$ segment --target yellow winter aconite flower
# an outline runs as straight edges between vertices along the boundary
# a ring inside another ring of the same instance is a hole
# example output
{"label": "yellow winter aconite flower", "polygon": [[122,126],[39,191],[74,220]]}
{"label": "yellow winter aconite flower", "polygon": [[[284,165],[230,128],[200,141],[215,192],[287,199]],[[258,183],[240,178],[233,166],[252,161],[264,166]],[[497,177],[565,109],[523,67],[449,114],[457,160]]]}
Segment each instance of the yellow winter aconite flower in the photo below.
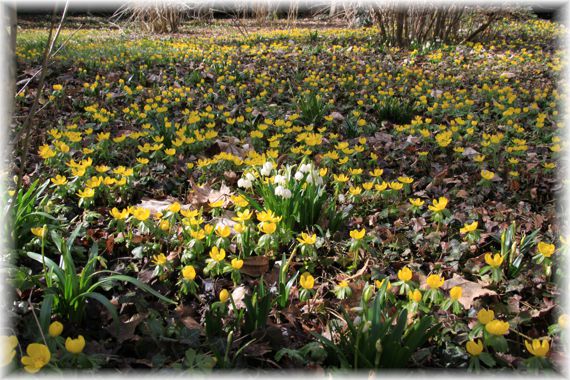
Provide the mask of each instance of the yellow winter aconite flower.
{"label": "yellow winter aconite flower", "polygon": [[182,275],[185,280],[189,280],[190,281],[194,280],[196,276],[196,272],[195,268],[191,265],[187,265],[182,268]]}
{"label": "yellow winter aconite flower", "polygon": [[234,270],[238,270],[242,268],[244,263],[244,261],[240,259],[236,258],[233,258],[231,261],[231,265]]}
{"label": "yellow winter aconite flower", "polygon": [[68,182],[66,177],[61,175],[57,175],[53,178],[51,178],[51,181],[54,185],[59,186],[65,185]]}
{"label": "yellow winter aconite flower", "polygon": [[46,345],[37,343],[32,343],[27,346],[26,353],[28,354],[21,358],[21,362],[24,366],[25,371],[32,374],[38,372],[42,368],[50,362],[51,356],[49,349]]}
{"label": "yellow winter aconite flower", "polygon": [[478,321],[482,324],[485,325],[494,320],[494,312],[493,310],[481,309],[477,314]]}
{"label": "yellow winter aconite flower", "polygon": [[0,368],[9,365],[12,361],[16,354],[15,348],[18,346],[18,340],[16,336],[13,335],[9,336],[0,336],[0,347],[2,348],[2,352],[0,354]]}
{"label": "yellow winter aconite flower", "polygon": [[549,258],[550,257],[554,254],[555,250],[555,246],[554,244],[546,243],[542,241],[538,243],[537,248],[538,252],[545,257]]}
{"label": "yellow winter aconite flower", "polygon": [[110,211],[110,215],[114,218],[119,220],[123,220],[127,218],[129,214],[129,213],[128,209],[124,209],[121,211],[120,211],[115,207]]}
{"label": "yellow winter aconite flower", "polygon": [[94,197],[95,194],[95,190],[93,188],[89,188],[89,187],[84,190],[79,190],[77,193],[77,195],[81,198],[90,198]]}
{"label": "yellow winter aconite flower", "polygon": [[304,272],[300,277],[300,285],[305,289],[309,290],[313,288],[314,286],[314,277],[308,272]]}
{"label": "yellow winter aconite flower", "polygon": [[229,236],[231,232],[231,228],[228,226],[219,224],[218,226],[217,224],[215,231],[216,235],[220,237],[225,238]]}
{"label": "yellow winter aconite flower", "polygon": [[308,234],[304,232],[302,232],[298,238],[297,236],[297,239],[301,244],[306,245],[314,245],[316,242],[317,238],[316,234]]}
{"label": "yellow winter aconite flower", "polygon": [[502,263],[504,259],[504,257],[498,253],[497,252],[494,256],[490,253],[486,253],[484,257],[486,263],[492,267],[494,268],[498,268]]}
{"label": "yellow winter aconite flower", "polygon": [[161,220],[158,225],[159,229],[163,231],[168,231],[170,228],[170,224],[169,220]]}
{"label": "yellow winter aconite flower", "polygon": [[410,197],[409,201],[411,205],[416,207],[420,207],[426,202],[419,198],[411,199]]}
{"label": "yellow winter aconite flower", "polygon": [[421,301],[422,297],[420,290],[416,289],[413,292],[411,291],[408,292],[408,296],[411,301],[418,303]]}
{"label": "yellow winter aconite flower", "polygon": [[233,217],[232,220],[242,223],[243,223],[246,221],[250,220],[253,214],[249,209],[239,212],[241,211],[238,211],[236,213],[236,217]]}
{"label": "yellow winter aconite flower", "polygon": [[433,205],[429,205],[428,207],[431,211],[436,213],[441,212],[445,210],[448,203],[448,199],[447,198],[442,196],[437,200],[434,199],[432,202]]}
{"label": "yellow winter aconite flower", "polygon": [[360,240],[365,237],[366,231],[364,228],[360,231],[356,229],[355,230],[351,230],[350,233],[349,232],[351,238],[356,240]]}
{"label": "yellow winter aconite flower", "polygon": [[31,228],[31,232],[36,236],[40,237],[44,237],[48,229],[47,230],[47,226],[42,226],[44,227],[35,227]]}
{"label": "yellow winter aconite flower", "polygon": [[478,226],[478,221],[475,221],[471,223],[465,223],[463,227],[463,228],[460,229],[460,233],[463,234],[467,234],[476,230]]}
{"label": "yellow winter aconite flower", "polygon": [[466,349],[469,354],[473,356],[478,356],[482,353],[483,349],[483,344],[481,340],[473,341],[475,340],[471,340],[466,343]]}
{"label": "yellow winter aconite flower", "polygon": [[225,201],[223,200],[225,199],[220,199],[220,200],[213,202],[209,202],[209,206],[212,208],[218,208],[222,207]]}
{"label": "yellow winter aconite flower", "polygon": [[67,351],[73,354],[78,354],[82,352],[85,346],[85,341],[84,336],[80,335],[75,339],[71,339],[73,338],[68,337],[65,342],[65,347]]}
{"label": "yellow winter aconite flower", "polygon": [[403,281],[404,282],[410,281],[412,279],[413,273],[408,267],[404,267],[398,271],[397,275],[399,280]]}
{"label": "yellow winter aconite flower", "polygon": [[498,320],[495,319],[486,324],[485,327],[486,331],[491,334],[499,336],[500,335],[504,335],[508,333],[509,329],[509,323],[504,321]]}
{"label": "yellow winter aconite flower", "polygon": [[343,183],[348,182],[350,178],[343,173],[339,175],[333,174],[333,177],[336,182]]}
{"label": "yellow winter aconite flower", "polygon": [[219,294],[219,298],[220,302],[224,303],[230,298],[230,294],[228,290],[226,289],[222,289]]}
{"label": "yellow winter aconite flower", "polygon": [[494,178],[495,174],[494,172],[486,170],[482,170],[480,173],[482,178],[486,180],[492,180]]}
{"label": "yellow winter aconite flower", "polygon": [[63,325],[61,322],[55,321],[49,325],[48,332],[51,337],[56,337],[60,335],[63,331],[64,326]]}
{"label": "yellow winter aconite flower", "polygon": [[546,339],[538,340],[540,339],[533,339],[532,342],[525,340],[525,346],[529,353],[530,353],[534,356],[541,357],[545,357],[548,353],[550,348],[549,341]]}
{"label": "yellow winter aconite flower", "polygon": [[461,299],[462,293],[462,288],[459,286],[455,286],[450,289],[450,298],[455,301],[459,300],[460,297]]}
{"label": "yellow winter aconite flower", "polygon": [[54,84],[52,87],[53,90],[56,91],[61,91],[63,88],[64,87],[60,84]]}
{"label": "yellow winter aconite flower", "polygon": [[178,213],[180,211],[181,207],[180,203],[176,202],[173,202],[167,209],[173,213]]}
{"label": "yellow winter aconite flower", "polygon": [[[375,285],[379,290],[383,285],[385,280],[387,279],[382,279],[381,281],[379,280],[375,280]],[[390,290],[392,288],[392,284],[388,280],[386,288],[386,290]]]}
{"label": "yellow winter aconite flower", "polygon": [[429,276],[428,276],[426,280],[426,284],[432,289],[437,289],[441,287],[444,283],[445,279],[441,276],[438,274],[433,274]]}
{"label": "yellow winter aconite flower", "polygon": [[167,262],[167,257],[163,254],[165,253],[161,253],[157,255],[154,255],[152,258],[152,262],[157,266],[161,266],[159,267],[165,266]]}
{"label": "yellow winter aconite flower", "polygon": [[259,224],[259,230],[268,235],[269,235],[273,234],[276,230],[277,226],[275,223],[269,222],[263,222]]}
{"label": "yellow winter aconite flower", "polygon": [[266,211],[258,212],[257,215],[257,219],[261,222],[278,223],[282,218],[275,215],[272,210],[268,210]]}
{"label": "yellow winter aconite flower", "polygon": [[133,209],[132,214],[134,218],[142,222],[146,221],[150,216],[150,210],[142,207],[137,207]]}
{"label": "yellow winter aconite flower", "polygon": [[213,246],[210,252],[210,257],[217,262],[218,262],[222,261],[225,257],[226,256],[226,252],[224,248],[219,249],[217,248],[219,247]]}

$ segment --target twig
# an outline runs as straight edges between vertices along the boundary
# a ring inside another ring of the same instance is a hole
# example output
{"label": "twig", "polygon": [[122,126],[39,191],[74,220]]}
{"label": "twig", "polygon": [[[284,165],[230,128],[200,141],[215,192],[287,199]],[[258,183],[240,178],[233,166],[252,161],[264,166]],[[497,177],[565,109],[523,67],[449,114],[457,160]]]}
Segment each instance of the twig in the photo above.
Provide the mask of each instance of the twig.
{"label": "twig", "polygon": [[32,301],[31,300],[33,292],[33,288],[30,292],[29,298],[28,299],[28,303],[30,306],[31,311],[33,316],[35,320],[41,335],[43,341],[46,346],[47,346],[47,342],[43,331],[40,323],[35,313]]}

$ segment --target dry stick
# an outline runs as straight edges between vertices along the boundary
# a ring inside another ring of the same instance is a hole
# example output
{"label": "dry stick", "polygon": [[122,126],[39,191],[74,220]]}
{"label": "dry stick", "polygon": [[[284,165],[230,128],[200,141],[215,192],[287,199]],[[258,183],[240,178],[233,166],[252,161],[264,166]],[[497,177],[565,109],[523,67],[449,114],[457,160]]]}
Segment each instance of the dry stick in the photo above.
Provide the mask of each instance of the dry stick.
{"label": "dry stick", "polygon": [[[65,4],[61,19],[54,37],[52,41],[53,30],[55,23],[55,16],[58,5],[54,6],[50,28],[42,65],[42,71],[35,99],[31,109],[21,128],[24,131],[28,130],[32,119],[39,104],[39,100],[45,83],[45,78],[47,74],[47,68],[51,52],[60,33],[66,14],[69,3],[69,0],[67,0]],[[21,186],[23,177],[23,172],[25,168],[29,151],[31,134],[29,130],[24,139],[22,151],[22,155],[20,161],[20,171],[18,174],[18,179],[16,185],[16,189],[12,201],[12,205],[14,205],[17,198],[18,190]]]}
{"label": "dry stick", "polygon": [[[39,104],[39,100],[44,86],[45,78],[47,71],[47,65],[50,51],[49,50],[49,42],[52,38],[55,22],[55,15],[57,6],[54,6],[50,28],[50,30],[43,57],[42,70],[36,94],[36,97],[28,114],[22,125],[22,130],[26,131],[29,127],[32,118]],[[31,133],[27,133],[24,139],[22,151],[22,156],[20,162],[20,171],[18,174],[18,179],[16,185],[16,190],[13,196],[11,205],[13,206],[17,198],[18,190],[20,188],[22,181],[24,168],[27,160]]]}
{"label": "dry stick", "polygon": [[489,17],[488,21],[484,24],[482,25],[470,35],[462,41],[461,40],[460,44],[463,44],[470,41],[479,34],[487,29],[490,25],[495,19],[496,15],[494,13],[487,16]]}
{"label": "dry stick", "polygon": [[41,335],[43,341],[46,346],[47,346],[46,337],[45,339],[44,333],[42,329],[41,325],[35,313],[32,301],[31,300],[33,292],[33,288],[30,292],[29,299],[28,297],[28,302],[30,306],[30,309],[37,325]]}

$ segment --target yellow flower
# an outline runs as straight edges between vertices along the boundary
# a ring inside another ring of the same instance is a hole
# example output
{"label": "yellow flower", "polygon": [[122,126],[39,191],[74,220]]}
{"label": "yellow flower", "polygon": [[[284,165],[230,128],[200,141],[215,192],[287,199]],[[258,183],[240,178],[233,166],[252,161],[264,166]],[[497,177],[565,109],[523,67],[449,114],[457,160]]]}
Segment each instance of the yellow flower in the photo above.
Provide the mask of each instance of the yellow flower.
{"label": "yellow flower", "polygon": [[39,371],[44,366],[50,362],[51,356],[49,349],[46,345],[37,343],[32,343],[27,346],[26,351],[27,355],[21,358],[21,362],[24,366],[24,369],[29,373],[35,373]]}
{"label": "yellow flower", "polygon": [[419,198],[411,199],[410,197],[409,201],[412,206],[419,207],[420,207],[426,202]]}
{"label": "yellow flower", "polygon": [[74,354],[78,354],[82,352],[85,346],[85,341],[84,336],[80,335],[75,339],[71,339],[73,338],[68,337],[65,342],[65,347],[67,351]]}
{"label": "yellow flower", "polygon": [[169,156],[173,156],[176,152],[177,151],[173,148],[169,148],[164,150],[165,154]]}
{"label": "yellow flower", "polygon": [[261,222],[263,222],[278,223],[282,218],[275,215],[272,210],[268,210],[266,211],[258,212],[257,215],[257,219]]}
{"label": "yellow flower", "polygon": [[59,175],[57,175],[53,178],[51,178],[51,181],[54,185],[59,186],[63,185],[67,183],[67,179],[65,176]]}
{"label": "yellow flower", "polygon": [[150,215],[150,210],[142,207],[136,207],[132,212],[134,218],[142,222],[148,219]]}
{"label": "yellow flower", "polygon": [[189,280],[190,281],[194,280],[196,276],[196,272],[195,268],[191,265],[186,265],[188,266],[183,267],[182,271],[182,275],[185,280]]}
{"label": "yellow flower", "polygon": [[215,232],[219,237],[225,238],[229,236],[231,232],[231,228],[229,226],[225,225],[218,224],[216,227]]}
{"label": "yellow flower", "polygon": [[336,182],[343,183],[348,182],[350,178],[343,173],[343,174],[338,175],[334,174],[333,173],[333,177]]}
{"label": "yellow flower", "polygon": [[154,255],[152,259],[152,261],[155,265],[160,266],[165,266],[167,262],[167,257],[163,254],[165,253],[161,253],[158,255]]}
{"label": "yellow flower", "polygon": [[234,229],[236,233],[241,234],[245,229],[245,228],[244,224],[239,224],[239,223],[234,225]]}
{"label": "yellow flower", "polygon": [[18,340],[16,336],[13,335],[9,336],[0,336],[0,347],[2,347],[2,352],[0,355],[0,368],[7,366],[11,363],[16,354],[15,348],[18,346]]}
{"label": "yellow flower", "polygon": [[41,237],[43,238],[47,232],[47,226],[42,226],[44,227],[37,227],[31,228],[31,232],[36,236]]}
{"label": "yellow flower", "polygon": [[485,325],[494,320],[494,312],[493,310],[481,309],[477,314],[478,321],[482,324]]}
{"label": "yellow flower", "polygon": [[57,321],[54,321],[49,325],[48,332],[51,337],[56,337],[60,335],[61,335],[62,332],[64,327],[63,324]]}
{"label": "yellow flower", "polygon": [[493,335],[504,335],[508,333],[509,329],[509,324],[510,323],[494,319],[485,325],[485,328],[487,332]]}
{"label": "yellow flower", "polygon": [[215,246],[211,249],[210,253],[210,257],[217,262],[219,262],[223,260],[225,258],[226,254],[225,249],[217,249],[219,248]]}
{"label": "yellow flower", "polygon": [[444,283],[444,278],[438,274],[433,274],[429,276],[428,277],[426,281],[427,285],[432,289],[437,289],[441,287]]}
{"label": "yellow flower", "polygon": [[167,209],[173,213],[178,213],[180,211],[181,207],[180,203],[176,202],[173,202]]}
{"label": "yellow flower", "polygon": [[[384,280],[375,280],[375,285],[379,290],[383,285],[385,280],[387,279],[382,279]],[[388,280],[386,290],[390,290],[392,287],[391,283]]]}
{"label": "yellow flower", "polygon": [[478,356],[482,353],[483,349],[483,345],[481,339],[476,342],[472,340],[469,340],[466,345],[466,349],[469,354],[473,356]]}
{"label": "yellow flower", "polygon": [[231,265],[233,269],[238,270],[242,268],[244,263],[244,261],[240,259],[236,258],[235,258],[231,260]]}
{"label": "yellow flower", "polygon": [[94,197],[95,193],[95,190],[92,188],[87,187],[85,190],[79,190],[77,193],[77,195],[81,198],[90,198]]}
{"label": "yellow flower", "polygon": [[243,211],[242,212],[238,211],[236,213],[237,216],[232,218],[232,220],[242,223],[248,220],[250,220],[253,214],[249,209],[247,209]]}
{"label": "yellow flower", "polygon": [[397,274],[399,280],[403,281],[404,282],[410,281],[413,275],[413,272],[406,266],[399,270]]}
{"label": "yellow flower", "polygon": [[129,213],[128,209],[124,209],[121,211],[120,211],[115,207],[110,211],[110,215],[114,218],[119,220],[123,220],[127,218],[129,214]]}
{"label": "yellow flower", "polygon": [[344,280],[343,280],[339,282],[338,286],[341,288],[345,288],[349,286],[349,285],[348,281]]}
{"label": "yellow flower", "polygon": [[428,206],[429,210],[436,213],[441,212],[446,209],[447,203],[448,205],[448,200],[447,198],[442,196],[437,200],[434,199],[432,202],[434,206],[430,205]]}
{"label": "yellow flower", "polygon": [[392,189],[398,191],[402,189],[403,188],[403,184],[399,182],[393,181],[395,182],[391,182],[387,185]]}
{"label": "yellow flower", "polygon": [[304,272],[300,277],[300,285],[305,289],[309,290],[313,288],[314,286],[314,277],[308,272]]}
{"label": "yellow flower", "polygon": [[369,174],[373,177],[378,177],[382,176],[382,175],[384,171],[385,170],[377,168],[373,170],[375,171],[369,171]]}
{"label": "yellow flower", "polygon": [[222,289],[219,294],[219,298],[220,302],[224,303],[230,298],[230,294],[228,290],[224,289]]}
{"label": "yellow flower", "polygon": [[61,91],[63,88],[64,87],[60,84],[54,84],[52,87],[53,90],[56,91]]}
{"label": "yellow flower", "polygon": [[421,292],[417,289],[416,288],[413,292],[411,291],[408,292],[408,295],[409,299],[417,303],[421,302],[422,296]]}
{"label": "yellow flower", "polygon": [[482,178],[486,180],[491,180],[493,179],[495,175],[494,172],[486,170],[482,170],[480,173]]}
{"label": "yellow flower", "polygon": [[543,242],[539,242],[537,248],[539,253],[545,257],[549,258],[550,257],[554,254],[555,250],[555,246],[556,245]]}
{"label": "yellow flower", "polygon": [[462,288],[459,286],[455,286],[450,289],[450,298],[455,301],[457,301],[460,297],[461,299],[462,292]]}
{"label": "yellow flower", "polygon": [[545,357],[549,351],[550,347],[547,339],[538,340],[540,339],[533,339],[532,342],[525,340],[525,345],[528,351],[534,356],[541,357]]}
{"label": "yellow flower", "polygon": [[413,178],[405,176],[400,176],[399,178],[398,176],[398,181],[402,182],[400,183],[408,184],[412,183],[414,180]]}
{"label": "yellow flower", "polygon": [[164,231],[168,231],[170,228],[170,224],[169,220],[163,220],[159,222],[159,226],[160,230]]}
{"label": "yellow flower", "polygon": [[277,226],[275,223],[267,222],[263,222],[259,224],[259,229],[264,233],[269,235],[273,234],[276,230]]}
{"label": "yellow flower", "polygon": [[359,195],[361,194],[362,190],[362,188],[358,186],[356,187],[350,187],[349,190],[350,194],[354,196]]}
{"label": "yellow flower", "polygon": [[222,207],[224,203],[224,199],[220,199],[220,200],[213,202],[209,202],[209,206],[212,208],[218,208]]}
{"label": "yellow flower", "polygon": [[478,226],[478,221],[475,221],[469,224],[467,223],[464,224],[463,228],[460,229],[460,233],[462,234],[466,234],[472,232],[476,230]]}
{"label": "yellow flower", "polygon": [[364,228],[360,231],[356,229],[350,231],[350,236],[351,238],[356,240],[360,240],[365,236],[366,232],[366,231]]}
{"label": "yellow flower", "polygon": [[232,201],[236,206],[241,207],[246,207],[248,204],[248,202],[246,198],[241,195],[236,196],[232,195],[231,198]]}
{"label": "yellow flower", "polygon": [[317,239],[317,238],[316,234],[308,234],[304,232],[302,232],[299,238],[298,236],[297,239],[301,244],[306,245],[314,245]]}
{"label": "yellow flower", "polygon": [[502,263],[504,259],[504,257],[498,253],[496,253],[493,257],[491,253],[486,253],[484,257],[486,263],[492,267],[494,268],[498,268]]}

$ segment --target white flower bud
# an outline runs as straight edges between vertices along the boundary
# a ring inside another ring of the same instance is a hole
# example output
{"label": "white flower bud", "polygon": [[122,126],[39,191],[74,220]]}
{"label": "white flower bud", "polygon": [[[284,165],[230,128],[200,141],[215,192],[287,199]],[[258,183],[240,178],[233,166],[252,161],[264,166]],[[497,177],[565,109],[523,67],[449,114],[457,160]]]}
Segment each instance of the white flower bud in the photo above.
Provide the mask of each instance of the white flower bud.
{"label": "white flower bud", "polygon": [[294,179],[298,181],[302,180],[304,176],[303,172],[297,171],[294,176]]}

